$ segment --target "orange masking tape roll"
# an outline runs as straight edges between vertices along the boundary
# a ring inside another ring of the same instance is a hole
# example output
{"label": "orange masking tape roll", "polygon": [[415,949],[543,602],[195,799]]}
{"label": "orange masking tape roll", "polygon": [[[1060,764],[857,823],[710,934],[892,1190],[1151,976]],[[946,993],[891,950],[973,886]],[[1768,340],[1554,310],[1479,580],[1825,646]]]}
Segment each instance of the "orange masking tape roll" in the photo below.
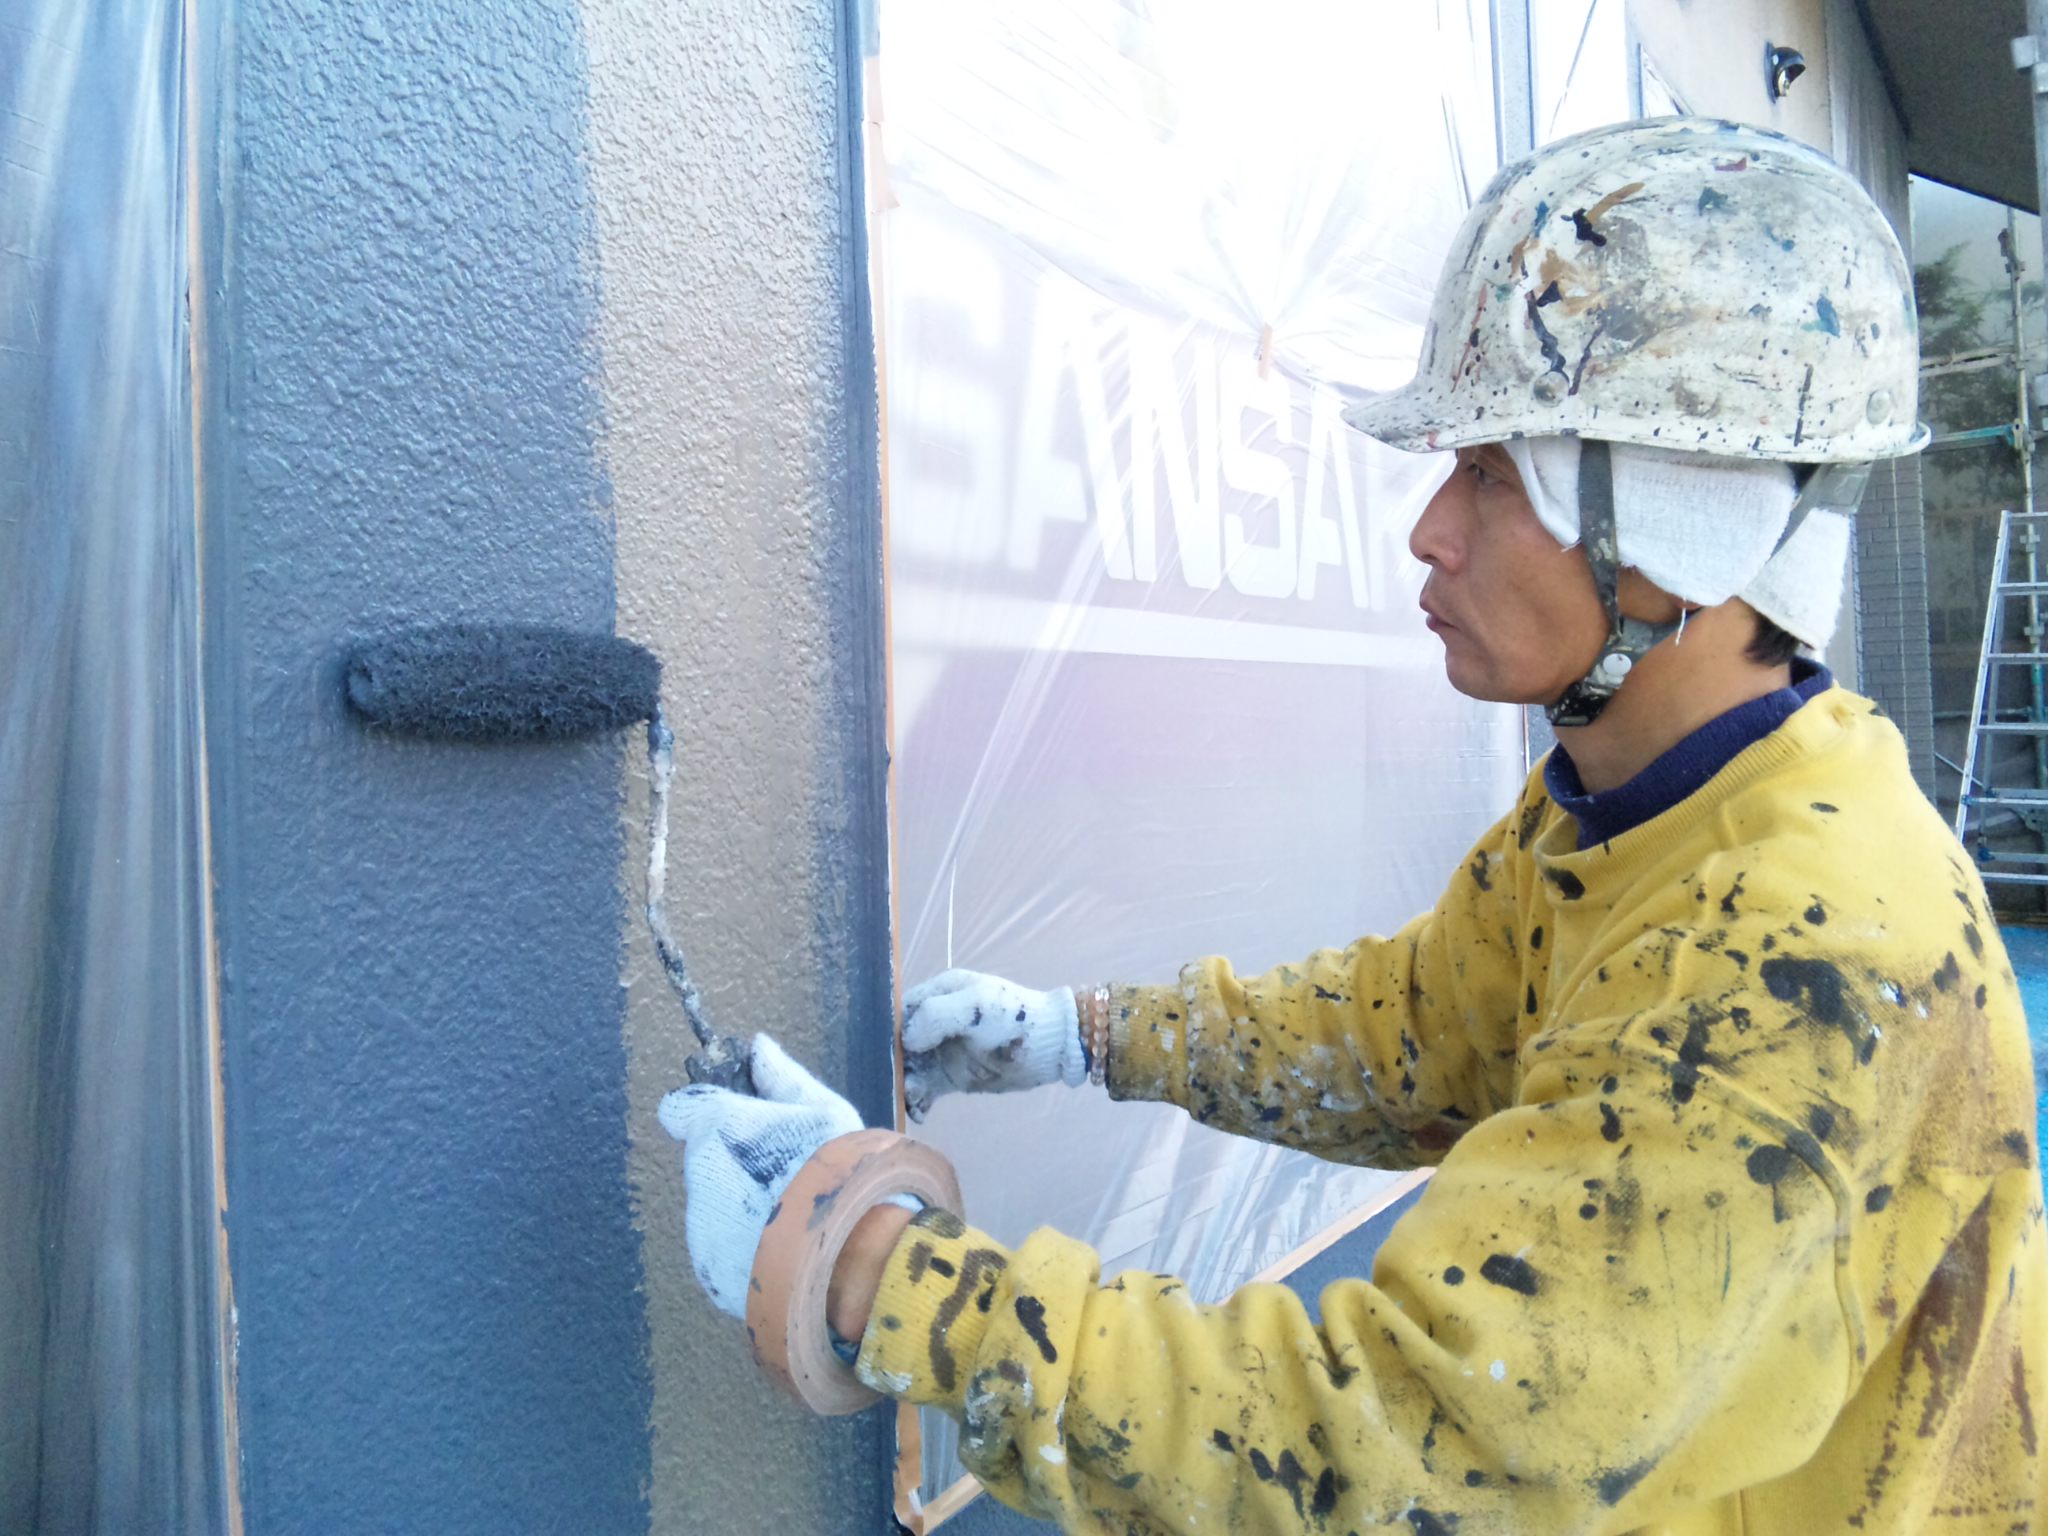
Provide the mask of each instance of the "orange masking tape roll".
{"label": "orange masking tape roll", "polygon": [[852,1414],[880,1397],[862,1384],[833,1348],[826,1313],[827,1293],[835,1263],[858,1221],[875,1206],[900,1193],[959,1214],[962,1203],[957,1177],[949,1162],[935,1150],[891,1130],[865,1129],[827,1141],[798,1171],[764,1231],[755,1258],[745,1317],[756,1361],[810,1409],[824,1415]]}

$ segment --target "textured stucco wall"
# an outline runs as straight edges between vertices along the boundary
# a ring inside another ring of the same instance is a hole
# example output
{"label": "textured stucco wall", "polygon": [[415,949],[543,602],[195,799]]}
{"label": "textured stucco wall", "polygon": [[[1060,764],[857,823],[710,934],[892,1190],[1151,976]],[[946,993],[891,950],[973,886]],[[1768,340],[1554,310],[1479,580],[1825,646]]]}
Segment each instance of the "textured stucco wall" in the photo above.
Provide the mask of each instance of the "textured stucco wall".
{"label": "textured stucco wall", "polygon": [[[885,1124],[889,1006],[881,796],[880,565],[872,454],[873,364],[863,319],[857,193],[841,7],[832,0],[714,0],[681,10],[649,0],[585,0],[593,176],[603,298],[604,463],[616,492],[619,629],[654,644],[666,661],[666,703],[679,739],[669,884],[673,920],[715,1024],[737,1033],[766,1028]],[[642,1221],[654,1366],[652,1518],[655,1531],[867,1531],[885,1522],[889,1420],[876,1410],[851,1421],[821,1422],[767,1392],[748,1360],[742,1331],[708,1307],[687,1272],[678,1155],[653,1116],[661,1093],[680,1082],[688,1032],[638,930],[631,941],[630,1102],[633,1184]],[[646,843],[635,821],[623,878],[639,882]]]}
{"label": "textured stucco wall", "polygon": [[651,1376],[627,1181],[622,934],[631,909],[619,884],[626,779],[622,744],[461,748],[372,739],[343,718],[336,665],[343,637],[402,621],[458,616],[611,626],[614,541],[598,447],[597,312],[580,19],[572,0],[241,0],[200,8],[213,139],[205,163],[209,334],[202,405],[209,708],[221,929],[229,1239],[240,1327],[240,1428],[249,1532],[628,1532],[645,1528]]}

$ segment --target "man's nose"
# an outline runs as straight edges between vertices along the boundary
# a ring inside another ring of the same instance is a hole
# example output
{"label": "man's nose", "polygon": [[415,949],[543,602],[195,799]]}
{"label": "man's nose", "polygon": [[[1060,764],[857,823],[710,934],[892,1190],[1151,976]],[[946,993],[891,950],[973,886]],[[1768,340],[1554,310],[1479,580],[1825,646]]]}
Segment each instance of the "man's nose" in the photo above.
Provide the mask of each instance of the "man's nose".
{"label": "man's nose", "polygon": [[1411,531],[1408,543],[1411,554],[1422,563],[1434,567],[1454,566],[1459,545],[1457,504],[1459,484],[1456,469],[1435,491]]}

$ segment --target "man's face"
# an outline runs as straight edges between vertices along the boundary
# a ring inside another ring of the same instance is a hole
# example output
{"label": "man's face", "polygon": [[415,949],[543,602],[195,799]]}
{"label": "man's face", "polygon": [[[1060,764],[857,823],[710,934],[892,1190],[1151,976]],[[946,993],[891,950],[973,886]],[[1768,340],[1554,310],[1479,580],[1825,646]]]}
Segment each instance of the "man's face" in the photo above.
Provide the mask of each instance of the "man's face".
{"label": "man's face", "polygon": [[1549,703],[1582,677],[1596,659],[1608,629],[1595,584],[1581,550],[1563,548],[1536,517],[1511,459],[1498,444],[1458,450],[1456,468],[1428,504],[1410,536],[1410,551],[1431,569],[1419,601],[1445,648],[1447,676],[1457,690],[1476,699],[1523,704]]}

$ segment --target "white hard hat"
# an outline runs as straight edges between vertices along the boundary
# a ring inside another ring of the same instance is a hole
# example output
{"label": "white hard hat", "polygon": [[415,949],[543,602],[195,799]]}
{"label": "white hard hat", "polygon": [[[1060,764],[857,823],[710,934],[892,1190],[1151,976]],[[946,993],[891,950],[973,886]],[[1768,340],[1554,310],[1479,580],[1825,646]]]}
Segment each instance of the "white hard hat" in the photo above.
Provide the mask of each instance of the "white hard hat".
{"label": "white hard hat", "polygon": [[[1403,450],[1426,451],[1524,439],[1580,438],[1574,524],[1610,623],[1599,660],[1547,710],[1556,725],[1591,724],[1645,653],[1679,628],[1624,617],[1618,603],[1619,570],[1653,551],[1679,576],[1666,590],[1712,602],[1723,589],[1798,597],[1758,611],[1796,613],[1808,640],[1831,631],[1847,540],[1825,519],[1854,509],[1873,460],[1918,452],[1929,436],[1917,422],[1918,336],[1910,267],[1889,224],[1861,185],[1821,153],[1768,130],[1694,117],[1607,126],[1563,140],[1502,169],[1464,220],[1439,278],[1417,374],[1405,387],[1347,409],[1350,425]],[[1700,464],[1743,458],[1813,466],[1786,512],[1759,501],[1736,560],[1702,558],[1714,538],[1738,533],[1724,486],[1707,495],[1709,476],[1668,475],[1653,499],[1667,505],[1661,528],[1617,526],[1615,455],[1637,460],[1646,449]],[[1697,481],[1704,528],[1684,526],[1685,480]]]}
{"label": "white hard hat", "polygon": [[1693,117],[1608,126],[1565,139],[1502,169],[1468,214],[1443,266],[1416,376],[1407,386],[1347,410],[1352,425],[1394,446],[1419,451],[1560,433],[1675,450],[1812,463],[1862,463],[1916,451],[1927,439],[1917,422],[1918,341],[1910,268],[1894,233],[1870,197],[1846,171],[1813,149],[1768,130]]}

